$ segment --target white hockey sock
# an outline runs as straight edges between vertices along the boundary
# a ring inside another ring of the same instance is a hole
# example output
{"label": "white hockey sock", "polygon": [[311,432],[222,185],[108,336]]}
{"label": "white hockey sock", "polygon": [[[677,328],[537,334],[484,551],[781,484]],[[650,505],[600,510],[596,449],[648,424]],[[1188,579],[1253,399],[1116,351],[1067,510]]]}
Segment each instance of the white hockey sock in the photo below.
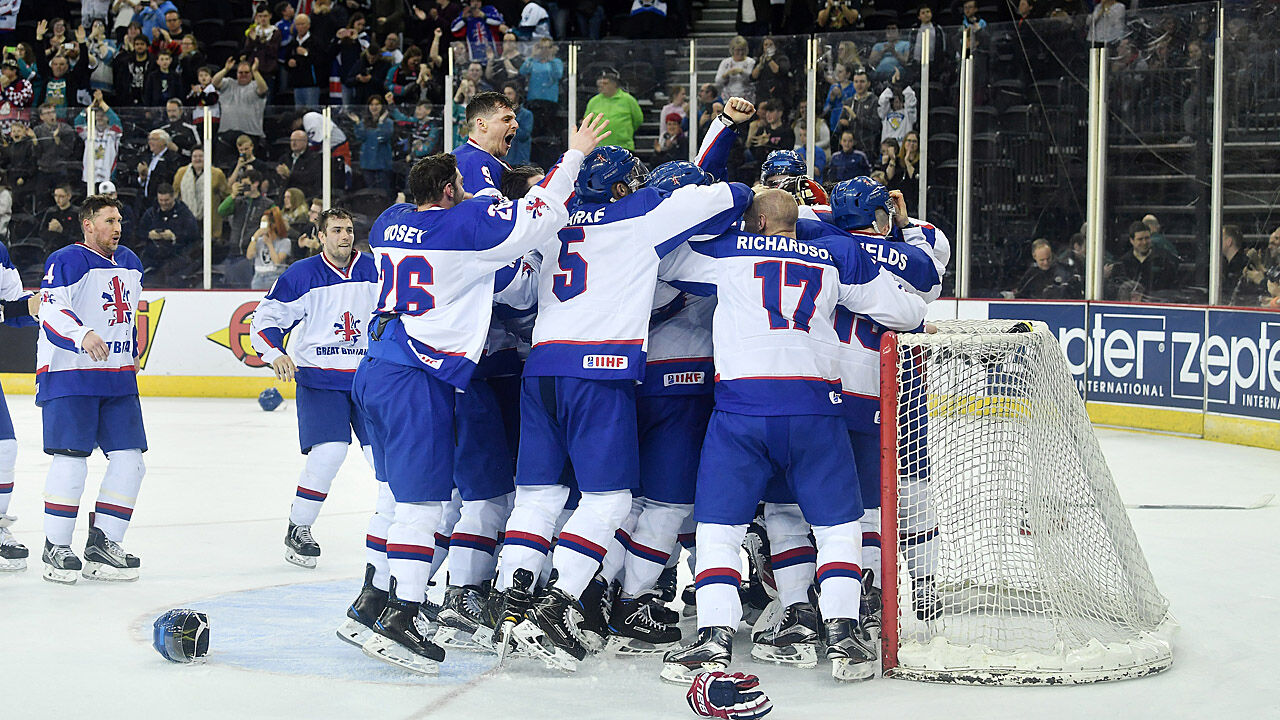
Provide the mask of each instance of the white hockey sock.
{"label": "white hockey sock", "polygon": [[427,582],[432,581],[450,554],[450,537],[460,517],[462,502],[458,492],[455,488],[449,501],[443,504],[442,514],[433,535],[433,556],[427,576]]}
{"label": "white hockey sock", "polygon": [[546,562],[557,523],[569,494],[569,489],[562,485],[525,485],[516,487],[514,504],[507,523],[499,564],[498,590],[505,590],[510,587],[515,571],[522,568],[530,570],[535,576],[535,580],[539,580]]}
{"label": "white hockey sock", "polygon": [[0,440],[0,515],[6,515],[14,486],[14,482],[17,452],[17,440],[11,438]]}
{"label": "white hockey sock", "polygon": [[693,504],[671,504],[643,499],[641,512],[636,522],[635,529],[630,535],[624,562],[624,573],[622,585],[623,596],[629,598],[652,589],[661,573],[671,562],[671,548],[678,550],[677,540],[681,526],[692,512]]}
{"label": "white hockey sock", "polygon": [[881,508],[876,507],[866,509],[860,521],[862,528],[862,568],[873,573],[872,583],[876,587],[881,587],[881,551],[880,516]]}
{"label": "white hockey sock", "polygon": [[362,455],[370,469],[376,471],[373,453],[372,445],[363,445],[361,447]]}
{"label": "white hockey sock", "polygon": [[371,517],[367,527],[366,544],[366,561],[374,567],[373,585],[376,589],[387,591],[390,572],[387,557],[387,533],[393,521],[395,508],[394,497],[387,482],[377,482],[378,488],[375,512]]}
{"label": "white hockey sock", "polygon": [[290,522],[296,525],[313,525],[328,494],[334,479],[348,451],[348,443],[328,442],[314,445],[307,454],[290,513]]}
{"label": "white hockey sock", "polygon": [[747,525],[725,525],[698,523],[696,532],[698,551],[695,579],[698,629],[723,625],[735,631],[742,617],[742,609],[739,593],[742,571],[741,544],[747,529]]}
{"label": "white hockey sock", "polygon": [[600,573],[607,586],[611,584],[622,576],[627,545],[630,541],[631,533],[635,530],[643,505],[643,499],[633,497],[630,511],[614,534],[605,545],[606,551],[605,558],[601,565]]}
{"label": "white hockey sock", "polygon": [[809,526],[805,521],[798,505],[767,503],[765,507],[765,525],[770,547],[772,572],[780,604],[785,607],[808,600],[808,590],[815,577],[817,553],[808,536]]}
{"label": "white hockey sock", "polygon": [[53,455],[46,479],[44,497],[44,531],[49,542],[56,545],[70,545],[87,474],[87,458],[62,455]]}
{"label": "white hockey sock", "polygon": [[94,514],[94,525],[103,531],[107,538],[117,543],[122,542],[131,518],[145,470],[141,449],[130,449],[107,452],[108,466],[101,484]]}
{"label": "white hockey sock", "polygon": [[816,526],[812,528],[817,545],[817,577],[820,589],[819,608],[823,619],[846,618],[857,621],[859,617],[861,590],[861,524],[857,521],[833,526]]}
{"label": "white hockey sock", "polygon": [[428,572],[434,551],[432,543],[433,531],[438,525],[444,509],[442,502],[404,503],[396,502],[394,512],[394,520],[387,533],[387,555],[390,572],[396,583],[396,596],[402,600],[421,603],[424,599]]}
{"label": "white hockey sock", "polygon": [[930,498],[927,482],[915,478],[906,480],[899,497],[915,499],[910,505],[902,504],[898,510],[898,541],[910,577],[916,579],[935,575],[938,558],[937,540],[938,524],[936,513]]}
{"label": "white hockey sock", "polygon": [[508,519],[510,503],[507,494],[492,499],[462,502],[460,517],[453,529],[450,540],[449,586],[478,586],[492,578],[496,563],[497,537]]}
{"label": "white hockey sock", "polygon": [[577,508],[559,534],[553,556],[553,567],[559,574],[558,587],[575,598],[579,597],[599,569],[607,551],[606,546],[629,513],[632,503],[632,497],[630,489],[600,493],[584,492]]}

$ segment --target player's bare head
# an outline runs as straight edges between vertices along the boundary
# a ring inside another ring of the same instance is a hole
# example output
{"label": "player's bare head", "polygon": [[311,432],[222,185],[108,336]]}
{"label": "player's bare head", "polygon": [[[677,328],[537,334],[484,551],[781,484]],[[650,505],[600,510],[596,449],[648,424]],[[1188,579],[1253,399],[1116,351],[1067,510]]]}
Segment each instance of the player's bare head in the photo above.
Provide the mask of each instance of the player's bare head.
{"label": "player's bare head", "polygon": [[491,154],[499,158],[504,157],[509,149],[519,126],[513,104],[504,94],[496,92],[482,92],[475,95],[466,106],[466,118],[471,139]]}
{"label": "player's bare head", "polygon": [[117,199],[105,194],[96,194],[87,197],[81,207],[79,216],[85,243],[109,257],[118,246],[121,233],[121,204]]}
{"label": "player's bare head", "polygon": [[503,173],[499,189],[504,196],[513,200],[523,198],[534,184],[539,183],[546,173],[541,167],[534,165],[520,165],[507,170]]}
{"label": "player's bare head", "polygon": [[792,195],[782,190],[774,188],[766,188],[755,195],[754,199],[745,216],[746,226],[749,231],[765,234],[794,234],[798,215],[797,203]]}
{"label": "player's bare head", "polygon": [[339,265],[344,266],[350,259],[354,245],[354,226],[352,214],[345,210],[338,207],[320,212],[315,223],[320,231],[320,237],[324,252],[329,259]]}
{"label": "player's bare head", "polygon": [[440,153],[422,159],[416,162],[409,173],[408,188],[415,204],[421,207],[436,205],[451,207],[463,199],[462,179],[458,170],[455,156],[448,153]]}

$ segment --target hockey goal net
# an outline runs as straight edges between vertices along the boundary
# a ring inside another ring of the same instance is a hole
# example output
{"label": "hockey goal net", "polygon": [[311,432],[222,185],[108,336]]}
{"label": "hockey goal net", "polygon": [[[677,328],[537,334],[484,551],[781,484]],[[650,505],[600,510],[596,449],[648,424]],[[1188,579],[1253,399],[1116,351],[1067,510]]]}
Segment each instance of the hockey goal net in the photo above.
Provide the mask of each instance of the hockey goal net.
{"label": "hockey goal net", "polygon": [[882,538],[898,537],[897,546],[887,545],[883,556],[883,664],[887,676],[928,681],[982,684],[1057,684],[1123,679],[1159,672],[1172,663],[1172,636],[1176,628],[1144,558],[1056,339],[1043,323],[1003,320],[939,322],[937,334],[885,334],[881,348],[882,458]]}

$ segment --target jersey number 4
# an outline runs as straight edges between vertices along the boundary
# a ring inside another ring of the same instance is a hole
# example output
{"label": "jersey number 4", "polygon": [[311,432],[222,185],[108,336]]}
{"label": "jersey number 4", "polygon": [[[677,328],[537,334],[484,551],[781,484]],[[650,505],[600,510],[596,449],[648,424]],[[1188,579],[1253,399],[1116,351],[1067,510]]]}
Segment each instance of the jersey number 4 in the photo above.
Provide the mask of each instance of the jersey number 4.
{"label": "jersey number 4", "polygon": [[[796,329],[808,332],[816,307],[816,299],[821,290],[823,268],[796,262],[774,261],[758,261],[754,266],[754,277],[761,281],[762,303],[768,314],[770,328],[775,330]],[[799,299],[789,321],[782,311],[782,290],[783,285],[802,288]]]}
{"label": "jersey number 4", "polygon": [[392,312],[410,315],[421,315],[435,307],[435,299],[426,288],[433,283],[433,268],[425,258],[418,256],[406,256],[396,262],[388,255],[381,255],[379,267],[379,280],[381,288],[377,307],[380,312]]}

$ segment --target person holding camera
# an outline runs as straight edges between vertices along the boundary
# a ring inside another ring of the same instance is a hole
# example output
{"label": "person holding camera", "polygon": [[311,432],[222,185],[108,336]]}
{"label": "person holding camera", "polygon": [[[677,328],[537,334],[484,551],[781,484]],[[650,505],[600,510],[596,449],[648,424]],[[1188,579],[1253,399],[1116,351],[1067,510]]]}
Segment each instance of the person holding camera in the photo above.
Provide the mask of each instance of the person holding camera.
{"label": "person holding camera", "polygon": [[761,52],[751,72],[751,77],[755,84],[758,95],[767,98],[776,98],[786,101],[789,106],[796,95],[792,86],[792,72],[790,60],[779,48],[777,41],[771,37],[767,37],[762,40]]}
{"label": "person holding camera", "polygon": [[860,19],[861,0],[826,0],[825,7],[818,12],[818,25],[821,29],[829,31],[853,29]]}
{"label": "person holding camera", "polygon": [[254,233],[245,252],[246,258],[253,261],[254,272],[250,287],[255,290],[269,290],[288,265],[291,246],[287,225],[279,208],[272,206],[262,213],[258,229]]}
{"label": "person holding camera", "polygon": [[232,192],[217,208],[218,215],[229,219],[230,224],[224,249],[229,260],[245,254],[254,233],[258,230],[263,213],[276,204],[270,198],[263,195],[261,191],[263,176],[255,170],[250,170],[245,173],[243,178],[232,184]]}

